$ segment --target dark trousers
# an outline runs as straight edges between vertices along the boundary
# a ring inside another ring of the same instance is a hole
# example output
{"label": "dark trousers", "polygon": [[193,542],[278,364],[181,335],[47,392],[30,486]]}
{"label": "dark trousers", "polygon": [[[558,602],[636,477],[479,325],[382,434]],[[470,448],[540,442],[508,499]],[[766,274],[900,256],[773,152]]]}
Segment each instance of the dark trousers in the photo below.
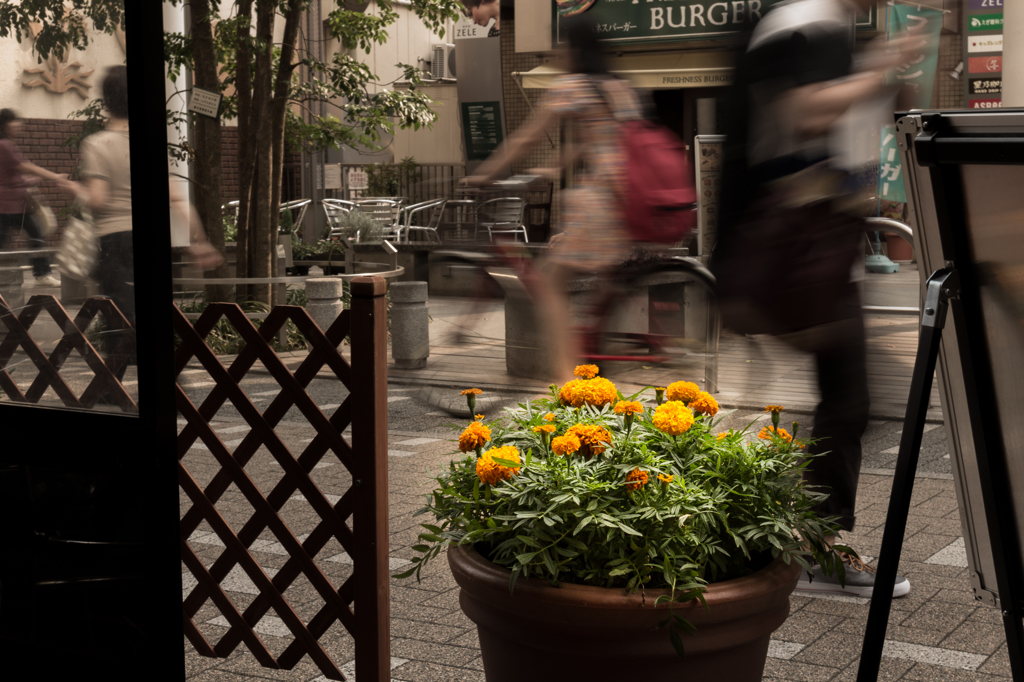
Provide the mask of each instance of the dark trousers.
{"label": "dark trousers", "polygon": [[815,352],[821,400],[816,409],[812,438],[819,440],[808,448],[809,453],[827,453],[812,459],[804,474],[805,482],[820,487],[818,491],[829,493],[829,497],[817,510],[823,516],[838,516],[841,527],[849,532],[854,529],[856,495],[862,458],[861,439],[866,429],[869,415],[869,399],[866,362],[866,340],[859,291],[851,284],[851,291],[842,304],[847,314],[843,324],[843,333],[833,336],[831,342]]}
{"label": "dark trousers", "polygon": [[[100,250],[96,272],[94,276],[98,283],[102,295],[111,298],[131,326],[135,327],[135,302],[132,231],[125,231],[99,237]],[[121,340],[120,335],[111,333],[103,336],[102,350],[107,354],[114,352]],[[128,351],[132,357],[136,354],[133,346]],[[123,377],[124,366],[118,374],[119,379]]]}
{"label": "dark trousers", "polygon": [[[24,213],[16,214],[0,214],[0,244],[6,243],[9,233],[23,228],[29,239],[32,250],[45,248],[45,242],[41,235],[39,228],[32,214]],[[31,259],[33,274],[36,278],[49,275],[51,271],[49,260],[46,256],[39,256]]]}

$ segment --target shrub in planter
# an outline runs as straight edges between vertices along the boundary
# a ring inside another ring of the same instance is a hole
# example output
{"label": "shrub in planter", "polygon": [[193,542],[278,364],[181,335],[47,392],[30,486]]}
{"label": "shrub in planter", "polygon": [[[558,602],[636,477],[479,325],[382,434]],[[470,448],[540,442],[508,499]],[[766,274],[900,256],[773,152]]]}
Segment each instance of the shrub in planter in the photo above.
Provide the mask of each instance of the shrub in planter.
{"label": "shrub in planter", "polygon": [[743,432],[714,433],[718,403],[694,384],[683,382],[625,397],[592,366],[580,366],[575,380],[552,390],[552,396],[506,410],[504,421],[487,423],[480,417],[463,430],[458,443],[466,458],[452,462],[419,512],[433,515],[435,523],[425,524],[414,567],[397,577],[418,576],[423,566],[449,547],[448,560],[462,589],[460,604],[478,626],[487,680],[520,679],[532,669],[562,674],[590,672],[607,680],[643,669],[643,675],[728,671],[723,680],[761,679],[770,633],[784,621],[800,569],[816,558],[827,571],[843,570],[836,551],[853,551],[846,547],[828,548],[823,539],[840,531],[833,519],[820,519],[813,510],[824,495],[807,488],[800,475],[806,459],[795,422],[791,434],[780,425],[781,406],[769,406],[773,421],[750,443]]}

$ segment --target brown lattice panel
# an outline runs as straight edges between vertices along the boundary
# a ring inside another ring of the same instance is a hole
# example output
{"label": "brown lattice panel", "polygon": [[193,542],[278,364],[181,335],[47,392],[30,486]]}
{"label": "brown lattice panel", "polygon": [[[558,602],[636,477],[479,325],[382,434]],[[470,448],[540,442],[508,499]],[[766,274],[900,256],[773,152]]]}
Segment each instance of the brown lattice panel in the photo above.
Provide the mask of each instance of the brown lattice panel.
{"label": "brown lattice panel", "polygon": [[[0,387],[11,401],[38,404],[48,389],[52,388],[65,407],[90,408],[105,394],[126,413],[138,413],[138,406],[116,377],[135,349],[135,331],[111,299],[99,297],[87,299],[73,320],[53,295],[33,295],[17,314],[0,296],[0,323],[6,327],[6,333],[0,345]],[[85,331],[96,316],[102,314],[110,331],[118,332],[118,344],[105,361],[85,336]],[[59,372],[73,351],[77,352],[95,375],[80,396],[76,396],[72,388]],[[48,356],[31,336],[31,329],[45,311],[63,332],[63,336]],[[39,372],[25,392],[16,384],[7,369],[19,346]]]}
{"label": "brown lattice panel", "polygon": [[[181,519],[181,550],[183,561],[198,583],[183,600],[184,632],[199,654],[227,658],[242,641],[265,668],[292,669],[306,653],[329,680],[346,679],[319,640],[337,620],[355,639],[357,674],[360,680],[387,680],[390,676],[387,510],[385,281],[378,278],[358,278],[352,281],[352,309],[344,311],[324,333],[301,307],[277,306],[257,329],[236,304],[211,304],[193,325],[174,307],[175,330],[182,341],[174,356],[177,377],[194,356],[216,384],[198,407],[188,398],[180,383],[176,386],[178,410],[187,422],[178,437],[179,482],[192,504]],[[293,374],[272,349],[269,342],[290,319],[313,348]],[[305,390],[325,365],[349,390],[349,396],[328,418]],[[333,506],[309,476],[315,466],[325,459],[343,464],[351,474],[352,485]],[[229,367],[224,367],[203,340],[223,317],[245,338],[246,346]],[[318,434],[296,458],[273,429],[294,406]],[[280,515],[282,506],[299,490],[319,517],[312,532],[301,544]],[[251,429],[231,453],[208,423],[229,400]],[[279,393],[262,412],[245,393],[239,383],[258,361],[281,387]],[[317,556],[333,537],[353,559],[353,574],[336,587],[316,563]],[[271,580],[248,550],[267,528],[290,555]],[[323,605],[305,625],[283,595],[300,574],[314,587]],[[244,467],[263,445],[284,472],[265,498]],[[273,608],[294,638],[276,659],[253,627]],[[254,514],[236,531],[219,512],[215,504],[233,483],[253,508]],[[205,520],[224,544],[223,553],[208,569],[186,541]],[[220,584],[231,570],[239,565],[261,593],[241,612]],[[198,438],[221,468],[203,489],[182,460]],[[216,644],[209,643],[192,619],[209,598],[231,626]],[[352,366],[336,350],[347,335],[351,335]],[[352,427],[352,445],[340,435],[350,423]],[[351,516],[354,532],[345,523]]]}

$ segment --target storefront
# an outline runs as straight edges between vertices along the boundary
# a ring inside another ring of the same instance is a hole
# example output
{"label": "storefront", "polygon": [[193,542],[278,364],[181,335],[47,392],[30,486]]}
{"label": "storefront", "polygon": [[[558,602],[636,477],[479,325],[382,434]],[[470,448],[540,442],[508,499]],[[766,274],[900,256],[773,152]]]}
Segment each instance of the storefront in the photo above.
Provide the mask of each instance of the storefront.
{"label": "storefront", "polygon": [[[587,13],[598,25],[611,53],[611,72],[630,81],[655,105],[658,116],[693,149],[694,136],[721,134],[725,102],[744,29],[761,18],[778,0],[735,0],[728,2],[713,0],[582,0],[570,6],[550,0],[515,0],[508,17],[503,19],[503,37],[511,44],[502,44],[507,129],[511,135],[523,122],[561,72],[552,65],[552,51],[559,46],[564,10],[560,11],[558,5],[566,5],[568,14]],[[934,106],[962,107],[962,86],[949,73],[960,59],[958,0],[922,0],[921,5],[945,12]],[[858,39],[866,40],[886,33],[887,2],[881,2],[857,20]],[[516,171],[552,162],[565,135],[531,155]]]}

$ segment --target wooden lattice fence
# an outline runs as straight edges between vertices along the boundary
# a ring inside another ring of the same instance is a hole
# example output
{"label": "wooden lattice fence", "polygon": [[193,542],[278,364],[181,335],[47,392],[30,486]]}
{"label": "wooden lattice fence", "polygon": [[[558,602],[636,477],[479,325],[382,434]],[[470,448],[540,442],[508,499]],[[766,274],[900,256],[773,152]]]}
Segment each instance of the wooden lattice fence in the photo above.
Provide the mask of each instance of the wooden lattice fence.
{"label": "wooden lattice fence", "polygon": [[[184,634],[201,655],[226,658],[243,641],[263,667],[290,669],[307,653],[327,679],[346,679],[319,640],[336,620],[355,638],[356,673],[360,682],[390,680],[386,418],[386,345],[385,280],[378,278],[356,278],[351,282],[352,305],[324,333],[301,307],[277,306],[257,329],[236,304],[211,304],[193,326],[175,306],[175,331],[182,340],[175,354],[175,376],[179,376],[193,357],[201,363],[216,385],[197,408],[180,384],[176,385],[178,410],[187,423],[178,435],[179,482],[192,504],[181,519],[181,555],[197,584],[183,600]],[[269,342],[290,319],[304,335],[313,349],[293,374],[272,349]],[[333,506],[309,476],[324,457],[336,459],[351,472],[352,485]],[[223,317],[243,335],[246,345],[229,367],[224,367],[203,340]],[[323,413],[305,389],[325,365],[350,393],[330,416]],[[314,429],[316,436],[296,458],[273,429],[294,405]],[[280,515],[281,507],[299,490],[319,517],[314,529],[301,544]],[[258,360],[280,386],[279,393],[261,413],[241,388],[240,383]],[[251,428],[232,453],[208,424],[228,400]],[[318,554],[333,537],[353,560],[353,574],[336,587],[315,562]],[[289,554],[287,561],[270,579],[248,550],[268,527]],[[244,467],[264,445],[285,473],[265,498]],[[283,595],[302,573],[322,599],[322,607],[305,625]],[[272,608],[295,638],[276,659],[253,628]],[[215,505],[233,483],[255,511],[240,529],[232,528]],[[222,468],[203,489],[182,459],[199,439]],[[207,569],[187,540],[205,520],[225,546],[221,556]],[[230,571],[239,565],[260,593],[242,612],[220,584]],[[215,645],[208,642],[193,619],[208,598],[229,622],[229,629]],[[344,337],[351,336],[351,365],[337,350]],[[352,424],[351,446],[341,435]],[[345,521],[352,517],[352,531]]]}

